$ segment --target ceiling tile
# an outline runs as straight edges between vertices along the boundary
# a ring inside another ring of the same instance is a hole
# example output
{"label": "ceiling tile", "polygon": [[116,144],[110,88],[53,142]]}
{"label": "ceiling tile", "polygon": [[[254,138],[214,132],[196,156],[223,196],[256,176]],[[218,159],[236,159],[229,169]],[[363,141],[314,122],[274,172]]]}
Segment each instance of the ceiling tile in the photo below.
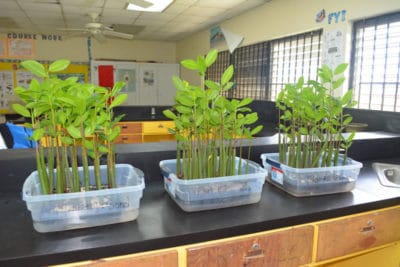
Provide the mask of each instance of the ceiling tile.
{"label": "ceiling tile", "polygon": [[219,1],[213,0],[200,0],[202,1],[197,1],[194,5],[198,7],[218,8],[223,9],[228,9],[232,7],[247,1],[248,0],[217,0]]}
{"label": "ceiling tile", "polygon": [[[4,32],[8,31],[33,33],[46,32],[58,32],[58,28],[82,28],[92,20],[88,13],[101,14],[97,21],[107,26],[118,24],[124,25],[145,26],[136,36],[145,40],[177,40],[201,30],[209,28],[213,25],[217,25],[223,21],[271,0],[175,0],[163,13],[150,13],[124,10],[127,0],[0,0],[0,18],[6,19],[0,25],[0,29]],[[15,23],[6,23],[7,18],[11,18]]]}
{"label": "ceiling tile", "polygon": [[183,12],[182,15],[189,15],[201,17],[210,17],[218,15],[226,10],[219,8],[200,7],[196,6],[192,6]]}

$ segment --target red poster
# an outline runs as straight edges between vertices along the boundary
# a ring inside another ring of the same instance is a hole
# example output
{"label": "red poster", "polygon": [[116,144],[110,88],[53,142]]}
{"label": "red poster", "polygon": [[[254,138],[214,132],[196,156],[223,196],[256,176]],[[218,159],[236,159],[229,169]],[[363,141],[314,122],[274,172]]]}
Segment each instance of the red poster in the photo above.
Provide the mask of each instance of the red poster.
{"label": "red poster", "polygon": [[108,88],[112,88],[114,84],[114,76],[113,65],[99,65],[98,68],[98,73],[99,85]]}

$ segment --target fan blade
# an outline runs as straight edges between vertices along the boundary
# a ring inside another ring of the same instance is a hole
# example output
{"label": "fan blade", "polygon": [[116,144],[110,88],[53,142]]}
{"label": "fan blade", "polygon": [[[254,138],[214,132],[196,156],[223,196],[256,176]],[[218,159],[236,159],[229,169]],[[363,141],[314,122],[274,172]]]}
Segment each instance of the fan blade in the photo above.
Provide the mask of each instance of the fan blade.
{"label": "fan blade", "polygon": [[92,36],[98,41],[101,43],[102,43],[106,42],[106,38],[101,32],[97,31],[96,32],[92,32]]}
{"label": "fan blade", "polygon": [[125,39],[129,39],[129,40],[133,39],[134,35],[125,33],[112,31],[106,30],[104,30],[103,33],[104,35],[120,38]]}

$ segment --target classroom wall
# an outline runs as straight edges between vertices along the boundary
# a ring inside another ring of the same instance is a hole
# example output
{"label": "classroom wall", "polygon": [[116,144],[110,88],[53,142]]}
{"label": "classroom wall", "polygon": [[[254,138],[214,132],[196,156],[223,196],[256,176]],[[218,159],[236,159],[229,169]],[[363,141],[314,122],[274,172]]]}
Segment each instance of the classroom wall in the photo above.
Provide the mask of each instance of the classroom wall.
{"label": "classroom wall", "polygon": [[[153,61],[163,63],[176,63],[176,44],[173,42],[166,42],[135,40],[125,40],[108,38],[105,43],[100,43],[92,37],[90,45],[92,59],[130,60],[143,61]],[[34,41],[35,51],[35,55],[34,59],[41,60],[50,60],[50,61],[61,58],[66,58],[72,61],[81,62],[88,62],[89,56],[88,42],[86,37],[76,37],[70,38],[63,36],[54,40],[43,40],[41,36],[37,35]],[[7,33],[3,34],[0,34],[0,37],[7,37]]]}
{"label": "classroom wall", "polygon": [[[245,13],[227,20],[218,25],[236,34],[243,36],[244,40],[241,46],[257,43],[263,41],[275,39],[312,30],[323,29],[327,31],[338,28],[344,29],[346,38],[343,44],[347,62],[349,60],[351,33],[351,22],[365,17],[369,17],[392,12],[400,10],[400,0],[382,0],[378,1],[374,0],[338,0],[332,1],[310,0],[273,0],[269,2]],[[178,61],[187,58],[194,58],[199,54],[204,54],[210,49],[209,38],[209,28],[195,34],[177,43],[177,57]],[[338,24],[333,21],[329,24],[327,18],[321,23],[315,22],[316,14],[324,8],[327,14],[344,10],[346,11],[345,22],[340,17]],[[200,82],[196,73],[184,70],[181,70],[181,77],[191,82]],[[227,47],[217,47],[221,50],[227,50]]]}

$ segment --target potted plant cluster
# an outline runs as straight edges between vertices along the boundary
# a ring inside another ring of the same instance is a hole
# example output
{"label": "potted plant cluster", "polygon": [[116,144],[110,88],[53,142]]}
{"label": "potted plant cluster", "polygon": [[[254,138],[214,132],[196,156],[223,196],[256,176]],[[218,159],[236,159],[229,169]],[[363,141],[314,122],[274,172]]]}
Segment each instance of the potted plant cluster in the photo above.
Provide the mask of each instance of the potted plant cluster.
{"label": "potted plant cluster", "polygon": [[193,85],[177,77],[173,77],[173,81],[177,89],[173,110],[168,109],[163,112],[166,117],[173,120],[176,128],[168,130],[174,135],[177,142],[177,150],[176,159],[160,161],[160,166],[164,179],[166,190],[179,206],[186,211],[193,211],[228,207],[254,203],[260,201],[262,186],[264,182],[266,172],[257,164],[243,157],[246,138],[248,140],[246,153],[250,156],[251,138],[262,129],[261,125],[251,128],[258,119],[258,115],[247,106],[253,101],[249,97],[242,100],[233,99],[229,100],[223,94],[232,88],[234,84],[231,80],[234,73],[233,65],[227,68],[218,82],[205,79],[207,69],[216,61],[218,50],[211,50],[205,57],[200,56],[195,60],[188,59],[181,62],[183,66],[198,73],[201,79],[201,86]]}
{"label": "potted plant cluster", "polygon": [[[120,129],[116,124],[122,117],[114,117],[112,109],[125,101],[128,95],[119,93],[124,84],[118,81],[111,90],[88,83],[79,83],[77,77],[70,77],[64,80],[57,77],[56,73],[67,68],[71,62],[67,60],[62,59],[53,62],[48,67],[34,60],[23,61],[21,65],[37,77],[32,79],[29,88],[16,87],[15,92],[26,105],[14,104],[13,108],[16,112],[30,120],[25,126],[33,129],[32,139],[38,143],[35,149],[37,170],[30,175],[26,180],[23,187],[23,196],[32,215],[34,227],[38,232],[48,232],[95,226],[133,220],[138,216],[138,207],[144,185],[143,173],[131,165],[115,163],[114,142],[120,133]],[[106,157],[107,164],[102,166],[100,160],[102,156]]]}
{"label": "potted plant cluster", "polygon": [[261,155],[262,161],[268,172],[267,180],[278,187],[295,196],[305,196],[326,194],[349,191],[353,189],[362,164],[351,159],[346,155],[352,143],[355,133],[344,134],[346,128],[353,119],[350,115],[344,113],[344,109],[356,105],[352,98],[352,90],[348,90],[343,96],[334,96],[334,91],[343,85],[345,79],[342,74],[347,69],[347,64],[341,64],[333,70],[325,65],[318,69],[318,76],[320,81],[309,80],[306,84],[303,78],[299,79],[296,84],[287,84],[277,97],[276,105],[279,110],[279,153]]}

